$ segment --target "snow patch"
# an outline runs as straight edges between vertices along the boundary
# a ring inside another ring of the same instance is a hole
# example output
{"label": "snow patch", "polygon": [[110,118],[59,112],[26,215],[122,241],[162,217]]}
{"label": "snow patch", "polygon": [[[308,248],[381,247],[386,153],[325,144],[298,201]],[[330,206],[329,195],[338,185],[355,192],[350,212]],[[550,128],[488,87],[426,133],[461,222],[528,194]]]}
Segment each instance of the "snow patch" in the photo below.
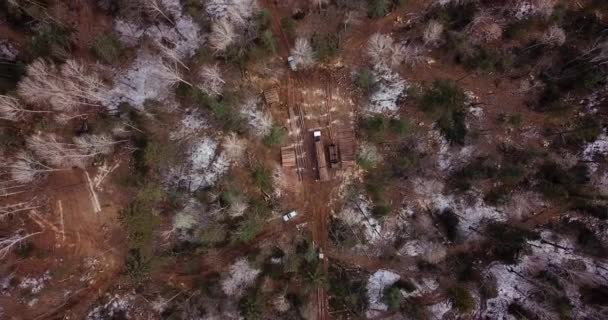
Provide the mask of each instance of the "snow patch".
{"label": "snow patch", "polygon": [[370,101],[366,111],[370,113],[386,113],[393,114],[399,110],[399,107],[396,102],[405,95],[405,90],[407,87],[406,81],[397,73],[384,64],[375,65],[372,73],[376,81],[376,88],[370,96]]}
{"label": "snow patch", "polygon": [[260,109],[261,102],[259,98],[250,98],[241,106],[240,110],[241,116],[243,116],[247,122],[252,135],[258,137],[263,137],[267,135],[270,131],[273,123],[271,114]]}
{"label": "snow patch", "polygon": [[95,307],[88,313],[87,318],[89,320],[101,320],[119,318],[123,318],[127,319],[131,318],[129,313],[133,308],[132,301],[133,303],[134,297],[131,295],[127,295],[121,296],[116,294],[113,296],[107,295],[108,302],[100,306]]}
{"label": "snow patch", "polygon": [[608,152],[608,136],[604,133],[597,137],[596,141],[593,142],[586,145],[583,151],[582,155],[583,161],[589,161],[587,164],[589,169],[589,173],[592,174],[596,172],[598,168],[599,164],[595,162],[592,162],[597,156],[604,155]]}
{"label": "snow patch", "polygon": [[255,269],[250,266],[246,258],[241,258],[234,263],[234,264],[230,266],[230,274],[228,278],[223,279],[221,283],[223,291],[229,296],[233,296],[240,297],[244,292],[255,280],[260,272],[260,270]]}
{"label": "snow patch", "polygon": [[27,277],[23,278],[18,286],[18,288],[22,289],[27,290],[32,294],[36,294],[40,293],[45,286],[45,283],[52,279],[49,270],[41,276],[37,278],[31,277]]}
{"label": "snow patch", "polygon": [[0,60],[14,61],[17,57],[19,53],[19,52],[8,40],[4,40],[0,39]]}
{"label": "snow patch", "polygon": [[386,311],[388,308],[386,304],[382,301],[384,290],[388,287],[392,285],[400,279],[399,275],[387,270],[379,270],[370,276],[367,284],[368,308],[366,315],[369,318],[376,317],[379,313],[379,311]]}

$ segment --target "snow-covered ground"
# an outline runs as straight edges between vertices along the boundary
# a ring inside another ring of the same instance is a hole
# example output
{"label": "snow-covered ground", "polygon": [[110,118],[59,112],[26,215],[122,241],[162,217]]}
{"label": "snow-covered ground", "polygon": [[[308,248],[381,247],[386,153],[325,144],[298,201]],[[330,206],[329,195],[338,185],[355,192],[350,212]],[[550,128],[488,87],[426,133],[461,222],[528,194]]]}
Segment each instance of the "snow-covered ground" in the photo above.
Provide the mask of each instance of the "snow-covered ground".
{"label": "snow-covered ground", "polygon": [[596,141],[587,144],[584,149],[582,153],[582,159],[585,161],[591,161],[587,163],[588,167],[591,174],[595,173],[599,166],[597,162],[591,162],[595,160],[595,157],[599,156],[606,155],[608,151],[608,136],[604,133],[597,137]]}
{"label": "snow-covered ground", "polygon": [[483,195],[479,194],[475,191],[471,191],[462,196],[458,196],[444,193],[444,183],[437,180],[427,180],[418,178],[413,180],[411,184],[413,189],[419,196],[422,202],[431,209],[440,211],[450,208],[460,217],[459,222],[458,229],[461,236],[468,237],[476,234],[470,230],[470,226],[476,228],[485,220],[490,221],[505,221],[507,218],[506,214],[494,207],[486,204],[483,200]]}
{"label": "snow-covered ground", "polygon": [[366,311],[366,315],[369,319],[379,314],[379,311],[386,311],[388,307],[383,301],[384,290],[392,285],[400,279],[400,276],[390,271],[386,270],[378,270],[370,276],[367,285],[368,306],[368,310]]}
{"label": "snow-covered ground", "polygon": [[[496,279],[498,296],[487,301],[486,310],[483,314],[492,319],[508,319],[507,310],[510,303],[517,302],[538,315],[546,316],[548,318],[558,318],[556,314],[552,314],[551,308],[529,298],[535,292],[546,290],[555,290],[547,285],[542,286],[538,280],[531,280],[540,272],[544,270],[551,271],[561,275],[559,279],[563,289],[555,291],[559,293],[564,293],[573,305],[573,313],[580,319],[587,317],[595,319],[596,315],[593,310],[582,305],[578,287],[585,285],[595,286],[601,284],[606,285],[607,281],[608,271],[591,258],[580,255],[569,249],[565,250],[540,241],[530,241],[531,253],[521,259],[519,263],[512,266],[500,264],[495,264],[488,268],[486,274]],[[574,248],[574,244],[570,240],[559,237],[549,231],[545,231],[540,234],[542,239],[553,242],[564,248]],[[573,265],[580,264],[578,268]]]}
{"label": "snow-covered ground", "polygon": [[393,114],[400,109],[399,108],[397,101],[405,96],[405,91],[408,86],[406,81],[397,73],[392,70],[387,66],[383,64],[377,64],[374,68],[372,73],[376,81],[375,89],[370,96],[370,102],[366,110],[369,113],[382,113]]}

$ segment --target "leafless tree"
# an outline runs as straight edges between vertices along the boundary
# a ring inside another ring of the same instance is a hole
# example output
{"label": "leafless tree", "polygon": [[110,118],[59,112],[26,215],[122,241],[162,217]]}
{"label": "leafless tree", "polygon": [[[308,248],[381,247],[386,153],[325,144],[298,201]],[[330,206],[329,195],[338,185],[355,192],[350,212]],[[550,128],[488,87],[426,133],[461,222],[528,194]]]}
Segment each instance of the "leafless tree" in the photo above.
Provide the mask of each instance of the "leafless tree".
{"label": "leafless tree", "polygon": [[486,12],[482,12],[477,15],[473,21],[467,26],[466,31],[473,43],[479,44],[482,43],[489,43],[497,40],[501,38],[503,33],[503,29],[495,16],[493,16]]}
{"label": "leafless tree", "polygon": [[17,246],[29,238],[41,233],[43,232],[27,233],[22,229],[20,229],[11,235],[1,238],[0,239],[0,259],[4,258]]}
{"label": "leafless tree", "polygon": [[42,207],[36,203],[36,199],[32,199],[30,200],[17,203],[4,205],[0,206],[0,222],[10,216],[12,216],[38,208]]}
{"label": "leafless tree", "polygon": [[224,20],[231,25],[236,26],[245,26],[248,20],[258,11],[259,7],[256,0],[209,0],[206,5],[206,10],[209,17],[215,20]]}
{"label": "leafless tree", "polygon": [[236,133],[231,133],[223,138],[223,147],[224,151],[229,159],[233,160],[233,161],[241,159],[243,155],[246,148],[246,141],[238,137]]}
{"label": "leafless tree", "polygon": [[297,67],[302,69],[306,69],[314,64],[314,53],[311,45],[308,39],[304,38],[297,38],[294,46],[291,51],[291,54]]}
{"label": "leafless tree", "polygon": [[220,95],[222,91],[225,81],[223,80],[221,72],[219,67],[216,63],[215,65],[208,65],[202,66],[199,72],[199,78],[201,79],[201,83],[198,87],[203,91],[209,95],[214,96]]}
{"label": "leafless tree", "polygon": [[178,54],[176,50],[165,45],[161,43],[157,43],[157,45],[161,53],[168,59],[172,61],[181,65],[184,69],[189,70],[189,68],[181,59]]}
{"label": "leafless tree", "polygon": [[424,43],[431,46],[436,45],[440,42],[443,34],[444,29],[443,25],[439,22],[434,20],[431,20],[427,25],[424,31],[423,35]]}
{"label": "leafless tree", "polygon": [[44,135],[35,135],[28,138],[26,142],[28,148],[43,160],[56,167],[61,168],[66,168],[74,166],[82,167],[86,167],[93,158],[98,155],[111,153],[114,145],[120,141],[113,142],[106,136],[95,136],[93,135],[80,137],[75,139],[74,143],[67,143],[59,141],[55,135],[51,134]]}
{"label": "leafless tree", "polygon": [[220,52],[226,50],[235,40],[237,36],[235,32],[234,27],[225,19],[221,19],[213,24],[211,28],[211,33],[209,36],[209,41],[210,45],[215,52]]}
{"label": "leafless tree", "polygon": [[177,62],[171,61],[162,61],[159,67],[156,71],[159,76],[164,79],[174,84],[181,82],[191,87],[194,86],[185,79],[179,67]]}
{"label": "leafless tree", "polygon": [[4,95],[0,95],[0,119],[12,121],[18,121],[23,119],[27,114],[36,113],[47,113],[50,111],[41,111],[29,110],[23,107],[17,98],[9,96]]}
{"label": "leafless tree", "polygon": [[393,39],[388,35],[378,33],[374,33],[368,41],[367,48],[367,54],[371,57],[374,64],[381,63],[387,63],[390,59],[391,54],[393,49]]}
{"label": "leafless tree", "polygon": [[27,75],[18,85],[17,91],[20,97],[29,103],[37,104],[48,103],[57,111],[71,111],[79,105],[88,105],[99,106],[106,97],[108,88],[103,83],[100,78],[93,74],[86,71],[84,66],[73,60],[69,60],[62,66],[60,70],[53,64],[49,63],[42,59],[38,59],[31,63],[27,68]]}
{"label": "leafless tree", "polygon": [[566,34],[564,30],[560,27],[556,25],[553,25],[544,33],[541,39],[541,42],[548,45],[559,46],[563,45],[566,41]]}
{"label": "leafless tree", "polygon": [[166,9],[161,0],[144,0],[144,4],[146,8],[149,12],[151,17],[161,17],[165,20],[171,25],[175,25],[175,22],[169,16]]}
{"label": "leafless tree", "polygon": [[599,64],[604,64],[608,63],[608,40],[599,41],[599,39],[592,47],[589,51],[590,54],[591,52],[591,62]]}
{"label": "leafless tree", "polygon": [[396,44],[392,46],[392,51],[390,63],[392,66],[396,66],[402,63],[404,63],[410,66],[415,66],[425,61],[425,57],[422,53],[421,49],[413,45]]}
{"label": "leafless tree", "polygon": [[14,162],[6,166],[13,180],[14,181],[22,185],[28,184],[42,177],[50,172],[57,171],[60,169],[55,169],[45,165],[42,163],[34,159],[30,154],[24,152],[20,152],[15,158]]}
{"label": "leafless tree", "polygon": [[90,156],[94,156],[102,154],[104,155],[108,155],[112,153],[114,149],[114,147],[118,142],[112,140],[109,136],[105,135],[82,135],[74,138],[74,144],[77,149],[83,154],[89,154]]}

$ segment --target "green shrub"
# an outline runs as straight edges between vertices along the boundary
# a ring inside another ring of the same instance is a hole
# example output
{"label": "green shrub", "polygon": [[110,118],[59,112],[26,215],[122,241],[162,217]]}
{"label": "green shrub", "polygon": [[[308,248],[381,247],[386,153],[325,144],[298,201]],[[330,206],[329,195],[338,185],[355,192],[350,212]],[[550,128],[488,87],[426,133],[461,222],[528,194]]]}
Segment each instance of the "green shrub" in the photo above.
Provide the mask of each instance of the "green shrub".
{"label": "green shrub", "polygon": [[264,137],[263,142],[268,146],[275,146],[280,145],[282,144],[284,140],[286,135],[286,131],[284,127],[277,126],[273,126],[268,134]]}
{"label": "green shrub", "polygon": [[399,310],[401,303],[403,299],[403,295],[401,293],[400,289],[393,285],[393,286],[388,287],[384,290],[382,299],[387,306],[389,311],[394,311]]}
{"label": "green shrub", "polygon": [[273,17],[270,11],[266,9],[262,9],[258,14],[256,18],[257,20],[257,25],[260,30],[264,30],[270,28],[272,24]]}
{"label": "green shrub", "polygon": [[461,30],[467,26],[471,22],[472,22],[478,10],[478,8],[475,3],[472,2],[460,3],[451,2],[447,5],[438,7],[438,11],[432,14],[433,18],[440,20],[446,27],[446,29],[453,30]]}
{"label": "green shrub", "polygon": [[391,2],[388,0],[368,0],[368,10],[367,10],[369,18],[377,18],[382,17],[389,13],[391,8]]}
{"label": "green shrub", "polygon": [[447,208],[438,214],[438,219],[445,232],[447,237],[450,241],[454,241],[457,239],[458,233],[459,218],[452,209]]}
{"label": "green shrub", "polygon": [[315,33],[312,37],[312,46],[314,50],[316,58],[320,61],[325,62],[334,56],[338,53],[339,44],[339,40],[336,34],[321,34]]}
{"label": "green shrub", "polygon": [[244,220],[239,223],[235,232],[234,232],[232,240],[235,242],[247,242],[253,240],[261,231],[265,222],[262,218],[254,214],[248,214]]}
{"label": "green shrub", "polygon": [[130,248],[138,250],[140,255],[146,255],[145,253],[151,251],[150,247],[154,238],[154,233],[159,221],[152,204],[143,201],[149,197],[147,195],[140,200],[133,201],[127,208],[122,210],[120,216],[121,224],[125,227]]}
{"label": "green shrub", "polygon": [[449,288],[448,292],[449,296],[454,308],[456,308],[459,312],[464,313],[469,313],[474,309],[475,305],[475,300],[466,287],[459,285]]}
{"label": "green shrub", "polygon": [[497,120],[498,123],[501,124],[509,125],[515,127],[521,127],[524,121],[523,117],[520,113],[510,114],[502,113],[498,115]]}
{"label": "green shrub", "polygon": [[370,70],[367,68],[362,68],[357,74],[355,80],[355,85],[361,89],[366,93],[372,92],[371,91],[375,83],[374,77]]}
{"label": "green shrub", "polygon": [[99,35],[94,41],[91,47],[92,53],[99,59],[108,64],[115,64],[118,60],[122,53],[123,48],[121,43],[113,34],[109,33],[110,34]]}
{"label": "green shrub", "polygon": [[255,167],[252,173],[252,177],[256,186],[262,191],[268,193],[272,192],[273,187],[273,183],[272,172],[270,168],[260,165]]}
{"label": "green shrub", "polygon": [[365,135],[370,141],[374,142],[379,143],[384,141],[386,137],[388,125],[388,122],[386,118],[380,115],[375,115],[368,118],[362,119],[361,126]]}
{"label": "green shrub", "polygon": [[245,319],[252,320],[264,319],[263,314],[264,314],[263,305],[262,295],[254,290],[249,290],[239,302],[239,309],[242,315]]}
{"label": "green shrub", "polygon": [[466,116],[465,109],[466,96],[464,92],[455,82],[447,80],[435,80],[431,87],[425,89],[419,99],[422,110],[432,115],[437,118],[437,124],[440,130],[447,140],[451,142],[463,145],[467,130],[465,123]]}
{"label": "green shrub", "polygon": [[199,231],[198,235],[198,239],[203,245],[212,246],[222,242],[226,240],[227,233],[223,224],[215,223],[210,225]]}
{"label": "green shrub", "polygon": [[388,205],[382,204],[378,204],[380,205],[374,205],[374,207],[372,209],[372,215],[376,218],[380,219],[385,217],[387,216],[391,213],[391,209]]}
{"label": "green shrub", "polygon": [[25,66],[20,62],[16,62],[14,63],[0,63],[0,94],[6,95],[7,93],[16,89],[17,85],[21,79],[25,74]]}
{"label": "green shrub", "polygon": [[68,58],[73,45],[71,37],[73,30],[65,27],[55,26],[57,25],[42,24],[41,27],[37,28],[35,33],[30,42],[29,51],[33,58],[43,57],[44,58],[53,58],[59,60],[64,60]]}
{"label": "green shrub", "polygon": [[411,130],[411,125],[408,121],[400,119],[392,118],[389,121],[389,127],[392,132],[400,136],[403,136],[408,134]]}
{"label": "green shrub", "polygon": [[271,30],[266,30],[262,33],[261,37],[262,45],[266,51],[272,53],[276,53],[276,41],[273,34]]}
{"label": "green shrub", "polygon": [[489,249],[494,258],[501,261],[506,264],[516,264],[520,254],[526,247],[528,240],[535,240],[539,239],[538,233],[513,226],[500,222],[493,222],[486,227],[486,233],[490,239],[491,244]]}
{"label": "green shrub", "polygon": [[281,25],[282,29],[287,36],[287,37],[292,38],[296,36],[296,22],[293,18],[289,17],[283,17],[281,20]]}

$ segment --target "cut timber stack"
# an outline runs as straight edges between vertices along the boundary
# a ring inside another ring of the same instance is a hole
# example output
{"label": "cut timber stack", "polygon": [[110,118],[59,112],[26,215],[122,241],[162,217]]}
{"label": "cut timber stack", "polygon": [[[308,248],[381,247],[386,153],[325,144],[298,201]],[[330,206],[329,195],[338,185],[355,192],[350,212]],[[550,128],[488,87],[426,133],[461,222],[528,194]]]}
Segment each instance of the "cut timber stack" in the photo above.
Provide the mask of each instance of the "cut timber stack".
{"label": "cut timber stack", "polygon": [[264,98],[267,104],[271,107],[280,103],[278,88],[274,87],[264,91]]}
{"label": "cut timber stack", "polygon": [[340,153],[340,156],[343,166],[351,166],[355,164],[355,153],[356,147],[354,131],[350,128],[340,128],[338,134],[338,145]]}
{"label": "cut timber stack", "polygon": [[296,167],[296,156],[295,151],[293,146],[288,146],[290,147],[281,147],[281,154],[282,166],[284,167],[293,168],[291,167]]}

